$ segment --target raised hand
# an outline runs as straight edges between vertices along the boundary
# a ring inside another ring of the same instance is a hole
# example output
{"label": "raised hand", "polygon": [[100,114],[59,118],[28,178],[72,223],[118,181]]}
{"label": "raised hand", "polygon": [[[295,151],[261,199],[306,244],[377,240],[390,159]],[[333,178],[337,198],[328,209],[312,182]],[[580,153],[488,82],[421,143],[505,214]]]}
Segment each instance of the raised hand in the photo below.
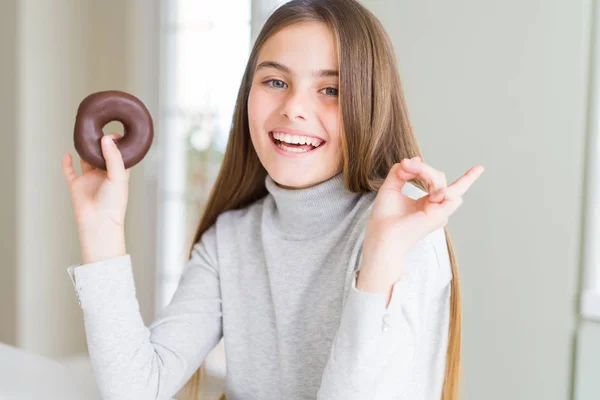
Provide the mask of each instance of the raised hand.
{"label": "raised hand", "polygon": [[83,262],[87,263],[125,254],[124,226],[128,197],[128,186],[130,174],[130,170],[125,170],[121,154],[113,139],[117,140],[120,136],[116,133],[102,137],[102,152],[107,164],[107,171],[94,168],[84,160],[80,159],[82,174],[77,176],[70,153],[65,153],[62,160],[62,170],[69,188],[79,233]]}
{"label": "raised hand", "polygon": [[[411,159],[405,159],[391,168],[375,199],[367,227],[363,248],[363,255],[361,271],[366,270],[371,273],[376,271],[392,280],[397,280],[401,273],[402,259],[409,249],[432,232],[446,225],[449,218],[463,202],[463,197],[467,191],[483,172],[484,168],[480,164],[470,168],[466,173],[451,184],[447,185],[445,174],[422,162],[419,156]],[[407,181],[415,178],[423,180],[428,186],[428,194],[414,201],[401,192]]]}

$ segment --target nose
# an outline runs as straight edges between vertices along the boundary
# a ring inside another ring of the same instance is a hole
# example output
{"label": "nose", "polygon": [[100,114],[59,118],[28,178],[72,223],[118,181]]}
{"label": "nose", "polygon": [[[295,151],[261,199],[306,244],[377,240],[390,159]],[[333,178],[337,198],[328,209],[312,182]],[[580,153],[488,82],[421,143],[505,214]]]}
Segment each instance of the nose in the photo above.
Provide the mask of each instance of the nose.
{"label": "nose", "polygon": [[282,106],[282,115],[286,116],[289,120],[306,120],[308,116],[309,102],[306,95],[305,95],[299,90],[290,90],[288,96],[286,96],[285,100]]}

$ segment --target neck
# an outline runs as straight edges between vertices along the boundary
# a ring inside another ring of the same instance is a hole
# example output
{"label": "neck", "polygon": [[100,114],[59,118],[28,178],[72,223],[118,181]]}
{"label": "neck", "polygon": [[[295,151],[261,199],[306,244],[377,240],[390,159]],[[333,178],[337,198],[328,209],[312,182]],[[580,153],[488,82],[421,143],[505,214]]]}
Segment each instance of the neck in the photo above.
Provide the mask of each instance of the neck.
{"label": "neck", "polygon": [[287,237],[297,239],[308,238],[322,235],[330,231],[339,224],[354,206],[360,197],[360,194],[348,191],[344,186],[344,177],[342,172],[326,180],[308,188],[290,188],[279,186],[268,174],[264,183],[269,193],[269,198],[265,204],[268,214],[268,223],[275,229],[282,233]]}

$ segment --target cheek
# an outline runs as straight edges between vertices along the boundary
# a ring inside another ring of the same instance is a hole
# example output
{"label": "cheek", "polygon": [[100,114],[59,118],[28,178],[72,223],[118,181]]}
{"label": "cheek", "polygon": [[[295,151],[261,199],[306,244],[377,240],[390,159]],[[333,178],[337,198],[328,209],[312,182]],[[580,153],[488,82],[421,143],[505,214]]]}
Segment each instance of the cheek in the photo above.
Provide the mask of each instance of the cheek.
{"label": "cheek", "polygon": [[257,113],[260,108],[257,103],[257,99],[256,92],[253,88],[251,88],[249,93],[247,106],[248,108],[248,118],[251,126],[258,117]]}
{"label": "cheek", "polygon": [[328,134],[329,138],[332,142],[337,143],[340,141],[339,122],[339,110],[337,105],[332,105],[328,107],[323,107],[323,111],[322,120],[324,124]]}
{"label": "cheek", "polygon": [[264,111],[264,108],[261,103],[261,97],[259,93],[252,87],[249,93],[247,108],[248,106],[248,117],[250,132],[252,140],[256,146],[257,132],[261,126],[264,126],[265,116],[263,115]]}
{"label": "cheek", "polygon": [[272,111],[273,107],[273,102],[268,94],[258,88],[256,88],[253,86],[250,91],[248,99],[248,117],[251,124],[260,125],[264,125],[264,123]]}

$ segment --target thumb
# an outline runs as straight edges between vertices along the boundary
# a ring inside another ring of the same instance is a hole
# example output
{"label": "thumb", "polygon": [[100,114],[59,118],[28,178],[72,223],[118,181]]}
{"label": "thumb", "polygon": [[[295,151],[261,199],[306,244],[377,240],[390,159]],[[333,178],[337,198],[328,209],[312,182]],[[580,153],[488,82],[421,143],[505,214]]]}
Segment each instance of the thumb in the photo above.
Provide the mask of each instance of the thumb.
{"label": "thumb", "polygon": [[111,134],[109,135],[105,135],[101,140],[102,153],[106,163],[108,180],[118,182],[126,182],[128,177],[124,167],[124,164],[121,153],[113,140],[120,136],[117,134]]}

